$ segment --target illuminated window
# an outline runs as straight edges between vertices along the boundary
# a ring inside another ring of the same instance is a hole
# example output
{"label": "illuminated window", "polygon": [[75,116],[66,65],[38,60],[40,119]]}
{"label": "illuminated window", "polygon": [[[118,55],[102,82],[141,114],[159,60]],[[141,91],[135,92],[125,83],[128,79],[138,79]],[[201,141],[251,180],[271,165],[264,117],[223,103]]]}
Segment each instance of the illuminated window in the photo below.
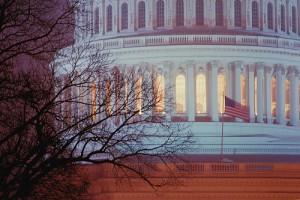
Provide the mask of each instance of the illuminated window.
{"label": "illuminated window", "polygon": [[267,8],[267,25],[268,29],[274,30],[273,29],[273,7],[272,3],[268,3]]}
{"label": "illuminated window", "polygon": [[226,93],[226,84],[225,75],[223,74],[219,74],[217,78],[218,86],[218,112],[220,113],[224,113],[224,96],[226,95],[225,91]]}
{"label": "illuminated window", "polygon": [[162,75],[158,75],[155,80],[155,103],[155,113],[158,114],[164,114],[165,107],[164,103],[165,99],[165,84],[164,77]]}
{"label": "illuminated window", "polygon": [[240,78],[241,86],[240,90],[241,88],[241,105],[246,106],[246,80],[244,75],[241,75]]}
{"label": "illuminated window", "polygon": [[137,79],[136,86],[136,108],[138,111],[140,115],[142,112],[142,76],[139,75]]}
{"label": "illuminated window", "polygon": [[206,78],[204,74],[198,74],[196,78],[196,110],[198,114],[203,113],[207,113],[207,103],[206,98],[207,100],[206,93]]}
{"label": "illuminated window", "polygon": [[235,27],[241,27],[241,4],[240,0],[235,0],[234,5],[234,19]]}
{"label": "illuminated window", "polygon": [[96,8],[94,14],[94,32],[95,34],[99,34],[99,27],[100,29],[99,24],[99,8]]}
{"label": "illuminated window", "polygon": [[271,82],[272,86],[272,92],[271,90],[272,95],[271,98],[272,100],[271,107],[271,111],[272,117],[276,117],[277,113],[276,115],[276,78],[273,77],[272,80],[272,84]]}
{"label": "illuminated window", "polygon": [[296,9],[294,5],[292,8],[292,32],[294,33],[298,32],[296,30],[297,24],[296,26],[297,21],[296,14]]}
{"label": "illuminated window", "polygon": [[290,81],[286,79],[285,82],[285,99],[286,97],[285,102],[285,115],[288,120],[290,117]]}
{"label": "illuminated window", "polygon": [[284,5],[281,5],[281,31],[285,32],[285,9]]}
{"label": "illuminated window", "polygon": [[181,74],[176,77],[176,113],[186,113],[186,83],[185,76]]}
{"label": "illuminated window", "polygon": [[157,27],[164,27],[164,2],[163,0],[159,0],[157,3]]}
{"label": "illuminated window", "polygon": [[145,3],[146,2],[143,1],[139,2],[138,7],[138,28],[144,28],[145,26]]}
{"label": "illuminated window", "polygon": [[128,28],[128,7],[127,3],[123,3],[121,7],[121,30],[129,29]]}
{"label": "illuminated window", "polygon": [[112,31],[112,7],[110,4],[107,8],[107,32]]}
{"label": "illuminated window", "polygon": [[223,4],[222,0],[216,0],[215,7],[215,12],[216,26],[223,26]]}
{"label": "illuminated window", "polygon": [[176,3],[176,26],[183,26],[184,24],[184,4],[183,0],[177,0]]}
{"label": "illuminated window", "polygon": [[96,120],[96,84],[94,81],[91,86],[91,112],[90,110],[91,117],[93,121]]}
{"label": "illuminated window", "polygon": [[255,28],[259,28],[259,18],[258,7],[258,3],[255,1],[253,1],[252,4],[252,27]]}
{"label": "illuminated window", "polygon": [[196,25],[200,26],[203,25],[204,25],[204,4],[203,0],[197,0],[196,3]]}

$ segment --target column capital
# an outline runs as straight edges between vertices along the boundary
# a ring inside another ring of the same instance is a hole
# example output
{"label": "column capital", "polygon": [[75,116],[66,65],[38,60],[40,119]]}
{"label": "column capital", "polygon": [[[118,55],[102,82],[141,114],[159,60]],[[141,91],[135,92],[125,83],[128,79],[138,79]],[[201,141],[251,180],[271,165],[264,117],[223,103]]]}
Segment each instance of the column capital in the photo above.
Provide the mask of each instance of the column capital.
{"label": "column capital", "polygon": [[250,63],[247,67],[249,72],[254,72],[255,70],[255,65],[251,64]]}
{"label": "column capital", "polygon": [[141,68],[145,68],[149,66],[149,63],[147,62],[140,62],[135,65],[136,66],[137,66]]}
{"label": "column capital", "polygon": [[286,71],[283,65],[281,64],[277,64],[275,68],[275,71],[281,73],[281,75],[285,75],[285,71]]}
{"label": "column capital", "polygon": [[219,60],[213,60],[209,62],[208,65],[208,69],[211,70],[213,68],[219,68],[221,65],[221,61]]}
{"label": "column capital", "polygon": [[273,69],[273,66],[265,66],[264,70],[266,74],[267,73],[271,73]]}
{"label": "column capital", "polygon": [[170,67],[174,65],[174,63],[170,61],[162,61],[161,64],[167,67]]}
{"label": "column capital", "polygon": [[186,63],[185,64],[188,66],[195,66],[196,64],[195,60],[188,60],[184,62]]}
{"label": "column capital", "polygon": [[235,64],[233,63],[229,63],[228,66],[228,70],[230,71],[234,71],[235,69]]}
{"label": "column capital", "polygon": [[255,63],[255,66],[256,70],[264,70],[264,69],[266,65],[264,62],[257,62],[259,63]]}
{"label": "column capital", "polygon": [[233,64],[235,67],[236,68],[242,68],[244,64],[244,62],[242,61],[234,61]]}
{"label": "column capital", "polygon": [[290,74],[296,74],[297,72],[297,70],[295,66],[289,66],[287,69],[287,73]]}

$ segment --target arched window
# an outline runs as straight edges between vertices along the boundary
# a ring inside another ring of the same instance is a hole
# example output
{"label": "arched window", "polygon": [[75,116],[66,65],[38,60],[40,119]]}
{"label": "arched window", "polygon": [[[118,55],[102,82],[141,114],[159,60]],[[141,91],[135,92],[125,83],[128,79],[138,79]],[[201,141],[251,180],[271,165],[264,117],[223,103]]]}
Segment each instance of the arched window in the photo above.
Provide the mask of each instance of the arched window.
{"label": "arched window", "polygon": [[280,22],[281,26],[281,31],[285,32],[285,9],[284,5],[281,5],[281,24]]}
{"label": "arched window", "polygon": [[176,113],[186,113],[186,80],[184,75],[180,74],[181,75],[177,75],[176,80]]}
{"label": "arched window", "polygon": [[176,3],[176,26],[184,26],[184,4],[183,0],[177,0]]}
{"label": "arched window", "polygon": [[259,28],[259,18],[258,7],[258,3],[255,1],[253,1],[252,4],[252,27],[255,28]]}
{"label": "arched window", "polygon": [[226,84],[225,75],[223,74],[219,74],[217,78],[218,86],[218,112],[220,113],[224,113],[224,96],[226,95],[225,91],[226,93]]}
{"label": "arched window", "polygon": [[123,3],[121,7],[121,30],[129,29],[128,28],[128,7],[127,3]]}
{"label": "arched window", "polygon": [[240,0],[235,0],[234,5],[234,19],[235,27],[241,27],[241,4]]}
{"label": "arched window", "polygon": [[158,75],[155,80],[155,113],[158,114],[164,114],[165,107],[164,103],[165,99],[164,100],[165,94],[165,84],[164,77],[162,75]]}
{"label": "arched window", "polygon": [[140,115],[142,112],[142,76],[140,75],[138,75],[136,85],[136,108],[138,111]]}
{"label": "arched window", "polygon": [[196,25],[199,26],[204,25],[204,4],[203,0],[197,0],[196,3]]}
{"label": "arched window", "polygon": [[138,28],[144,28],[145,26],[145,3],[146,2],[143,1],[139,2],[138,7]]}
{"label": "arched window", "polygon": [[241,87],[241,104],[242,106],[246,106],[246,80],[244,75],[242,73],[240,77]]}
{"label": "arched window", "polygon": [[94,32],[95,34],[99,34],[100,30],[98,29],[100,29],[99,22],[100,24],[99,19],[99,8],[97,7],[94,12]]}
{"label": "arched window", "polygon": [[273,29],[273,7],[272,3],[268,3],[267,8],[267,25],[268,29],[274,30]]}
{"label": "arched window", "polygon": [[215,7],[215,12],[216,26],[223,26],[223,4],[222,0],[216,0]]}
{"label": "arched window", "polygon": [[272,84],[271,82],[272,88],[271,94],[272,92],[271,98],[272,102],[271,103],[271,111],[272,117],[276,117],[276,79],[274,76],[272,79]]}
{"label": "arched window", "polygon": [[164,27],[164,2],[163,0],[159,0],[157,3],[157,27]]}
{"label": "arched window", "polygon": [[286,97],[285,102],[285,115],[287,119],[290,119],[290,82],[287,78],[285,81],[285,99]]}
{"label": "arched window", "polygon": [[107,32],[112,31],[112,7],[110,4],[107,8],[107,24],[106,22],[107,26]]}
{"label": "arched window", "polygon": [[198,74],[196,78],[196,111],[198,114],[203,113],[207,113],[207,103],[206,98],[207,100],[206,91],[206,78],[204,74]]}
{"label": "arched window", "polygon": [[296,30],[297,24],[296,26],[297,22],[296,13],[296,9],[294,5],[292,8],[292,32],[294,33],[298,32]]}

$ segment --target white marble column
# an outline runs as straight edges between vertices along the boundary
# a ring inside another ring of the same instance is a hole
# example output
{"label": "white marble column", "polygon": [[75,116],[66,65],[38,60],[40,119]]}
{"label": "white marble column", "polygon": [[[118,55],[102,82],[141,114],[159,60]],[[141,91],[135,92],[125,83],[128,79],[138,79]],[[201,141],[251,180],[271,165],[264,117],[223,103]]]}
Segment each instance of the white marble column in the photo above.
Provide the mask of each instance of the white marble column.
{"label": "white marble column", "polygon": [[299,94],[298,87],[298,82],[299,80],[297,76],[296,75],[297,71],[296,71],[295,67],[290,67],[289,71],[290,79],[290,121],[291,125],[297,126],[299,122],[299,101],[299,97],[298,92]]}
{"label": "white marble column", "polygon": [[227,22],[227,26],[225,23],[225,27],[226,25],[229,29],[233,29],[235,27],[234,16],[234,0],[227,0],[227,4],[225,8],[226,8],[223,14],[226,16],[226,17],[227,18],[223,17],[228,20],[226,20]]}
{"label": "white marble column", "polygon": [[284,76],[285,72],[283,66],[279,64],[276,67],[276,102],[277,122],[281,124],[285,124],[286,120],[285,119],[285,80]]}
{"label": "white marble column", "polygon": [[266,66],[264,72],[265,70],[265,99],[264,97],[265,103],[264,102],[265,108],[265,110],[267,119],[267,123],[273,123],[273,120],[270,119],[272,118],[271,111],[271,89],[272,91],[271,84],[271,79],[272,73],[271,75],[272,69],[272,67],[270,66]]}
{"label": "white marble column", "polygon": [[207,7],[206,17],[204,18],[207,18],[207,25],[210,27],[214,27],[216,23],[215,16],[215,1],[208,0],[210,1],[206,1],[207,4],[206,9]]}
{"label": "white marble column", "polygon": [[176,22],[176,11],[175,7],[176,1],[172,0],[166,0],[164,1],[165,11],[165,16],[164,14],[165,20],[165,28],[170,29],[174,28],[173,27],[173,22],[175,22],[174,25]]}
{"label": "white marble column", "polygon": [[217,79],[217,75],[219,63],[219,61],[211,61],[209,64],[209,75],[210,95],[210,114],[212,118],[212,121],[219,121],[218,114],[218,94]]}
{"label": "white marble column", "polygon": [[295,93],[294,99],[295,103],[293,104],[295,104],[294,108],[296,109],[294,109],[296,113],[295,112],[295,117],[294,122],[295,120],[295,126],[299,126],[300,122],[299,121],[299,71],[295,70],[295,84],[294,95]]}
{"label": "white marble column", "polygon": [[[172,63],[170,62],[164,62],[163,64],[164,68],[166,68],[165,81],[165,113],[166,119],[167,121],[171,121],[171,116],[173,111],[174,113],[174,108],[170,105],[172,105],[172,103],[168,101],[175,99],[175,97],[173,94],[172,88],[174,88],[173,81],[174,78],[173,74],[173,70]],[[166,102],[167,101],[169,102]]]}
{"label": "white marble column", "polygon": [[[239,103],[241,103],[241,68],[243,63],[239,61],[235,61],[237,62],[234,62],[234,100]],[[242,120],[238,118],[234,119],[239,122],[242,122]]]}
{"label": "white marble column", "polygon": [[176,101],[175,80],[176,79],[174,69],[174,65],[173,63],[169,63],[169,88],[170,94],[169,92],[170,96],[171,94],[170,99],[173,101],[171,105],[170,106],[170,116],[171,116],[170,118],[176,114]]}
{"label": "white marble column", "polygon": [[264,68],[265,64],[263,63],[258,63],[256,64],[257,82],[257,115],[257,122],[262,123],[263,123],[263,99],[264,95],[263,88],[263,76]]}
{"label": "white marble column", "polygon": [[145,21],[146,25],[145,23],[146,27],[146,29],[151,30],[153,30],[154,26],[157,26],[155,25],[154,24],[154,17],[156,13],[155,11],[156,5],[156,1],[145,1],[145,9],[146,15],[145,13],[146,19],[146,23]]}
{"label": "white marble column", "polygon": [[242,62],[238,61],[234,63],[235,74],[234,91],[234,97],[235,101],[241,103],[241,68],[243,64]]}
{"label": "white marble column", "polygon": [[247,94],[248,100],[249,112],[250,118],[250,122],[255,122],[254,104],[254,97],[255,99],[254,92],[254,74],[255,66],[253,65],[248,65],[248,83],[247,81],[248,89],[248,96]]}
{"label": "white marble column", "polygon": [[187,61],[186,63],[187,71],[187,105],[188,121],[195,121],[195,84],[195,62],[191,61]]}

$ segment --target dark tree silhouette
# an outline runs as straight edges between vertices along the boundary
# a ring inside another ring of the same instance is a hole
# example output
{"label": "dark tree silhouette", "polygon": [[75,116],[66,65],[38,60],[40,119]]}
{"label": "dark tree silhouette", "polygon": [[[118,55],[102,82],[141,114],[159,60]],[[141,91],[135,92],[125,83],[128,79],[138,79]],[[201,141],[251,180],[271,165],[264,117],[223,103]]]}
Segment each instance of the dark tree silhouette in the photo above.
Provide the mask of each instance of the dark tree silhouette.
{"label": "dark tree silhouette", "polygon": [[[176,161],[185,150],[191,142],[191,137],[187,129],[165,119],[173,105],[173,100],[169,97],[171,86],[166,86],[160,76],[162,72],[148,66],[138,68],[112,68],[113,58],[106,50],[93,48],[88,42],[81,46],[72,46],[58,51],[72,41],[65,35],[74,28],[73,15],[80,5],[75,2],[70,6],[67,2],[48,0],[5,0],[0,3],[0,129],[0,199],[81,199],[87,192],[88,182],[85,178],[82,166],[87,163],[98,164],[111,164],[125,174],[132,173],[143,179],[153,187],[159,186],[167,182],[152,182],[147,173],[135,166],[143,166],[154,169],[157,162],[166,163]],[[53,59],[55,54],[55,61],[49,65],[49,61]]]}

